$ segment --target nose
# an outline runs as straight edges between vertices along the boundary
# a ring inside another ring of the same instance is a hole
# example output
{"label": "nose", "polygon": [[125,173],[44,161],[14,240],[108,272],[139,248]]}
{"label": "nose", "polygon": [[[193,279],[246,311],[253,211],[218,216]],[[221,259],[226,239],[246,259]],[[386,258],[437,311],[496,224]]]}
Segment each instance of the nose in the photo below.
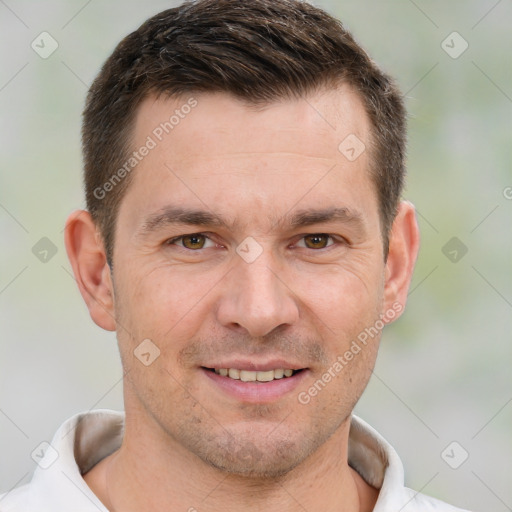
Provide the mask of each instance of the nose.
{"label": "nose", "polygon": [[283,270],[277,265],[268,251],[264,251],[255,261],[249,264],[241,258],[235,262],[235,267],[226,275],[217,311],[217,318],[220,324],[231,329],[244,329],[251,337],[262,337],[270,333],[277,328],[294,324],[299,319],[299,310],[294,293],[285,282]]}

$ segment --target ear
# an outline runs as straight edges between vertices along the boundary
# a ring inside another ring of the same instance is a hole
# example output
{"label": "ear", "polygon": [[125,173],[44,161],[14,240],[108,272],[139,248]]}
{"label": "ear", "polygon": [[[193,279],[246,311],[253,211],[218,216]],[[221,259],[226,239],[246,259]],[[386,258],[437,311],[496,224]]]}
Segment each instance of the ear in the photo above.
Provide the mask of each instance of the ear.
{"label": "ear", "polygon": [[80,292],[89,310],[91,317],[96,324],[106,330],[112,331],[116,330],[113,289],[110,270],[107,261],[102,239],[88,211],[78,210],[69,215],[65,228],[65,246]]}
{"label": "ear", "polygon": [[406,304],[408,292],[418,253],[420,240],[414,205],[407,201],[402,201],[399,206],[398,212],[393,223],[390,235],[389,250],[385,272],[384,303],[384,312],[392,310],[395,312],[394,319],[398,318],[404,309]]}

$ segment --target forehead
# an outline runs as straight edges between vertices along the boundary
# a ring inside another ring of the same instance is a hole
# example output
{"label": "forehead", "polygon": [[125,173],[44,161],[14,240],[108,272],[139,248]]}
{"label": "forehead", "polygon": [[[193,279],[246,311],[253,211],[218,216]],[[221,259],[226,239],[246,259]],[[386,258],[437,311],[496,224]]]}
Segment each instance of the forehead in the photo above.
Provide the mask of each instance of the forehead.
{"label": "forehead", "polygon": [[346,158],[354,155],[343,151],[356,142],[356,152],[369,145],[369,122],[360,98],[347,85],[335,90],[321,91],[306,98],[277,101],[261,107],[251,106],[225,93],[207,93],[184,95],[178,98],[149,97],[140,105],[136,119],[132,141],[135,150],[144,146],[151,146],[145,157],[137,163],[131,183],[121,205],[120,216],[123,212],[123,205],[128,204],[124,211],[133,223],[141,222],[142,214],[153,213],[170,204],[177,207],[196,206],[220,213],[236,222],[235,215],[246,215],[245,224],[253,222],[255,209],[261,214],[267,212],[273,226],[281,214],[299,203],[301,208],[320,206],[353,208],[362,201],[373,207],[376,199],[362,196],[375,196],[368,172],[368,151],[363,151],[356,159]]}
{"label": "forehead", "polygon": [[340,141],[352,133],[362,140],[366,140],[369,133],[369,123],[367,115],[358,94],[347,85],[342,85],[338,88],[323,90],[304,98],[296,99],[282,99],[260,106],[248,103],[225,93],[192,93],[175,97],[151,96],[145,99],[138,108],[134,129],[135,141],[142,141],[149,135],[160,145],[169,146],[173,141],[177,143],[173,149],[174,160],[191,159],[203,153],[214,155],[228,149],[231,154],[236,146],[240,152],[276,153],[294,148],[302,148],[305,155],[329,158],[338,158]]}

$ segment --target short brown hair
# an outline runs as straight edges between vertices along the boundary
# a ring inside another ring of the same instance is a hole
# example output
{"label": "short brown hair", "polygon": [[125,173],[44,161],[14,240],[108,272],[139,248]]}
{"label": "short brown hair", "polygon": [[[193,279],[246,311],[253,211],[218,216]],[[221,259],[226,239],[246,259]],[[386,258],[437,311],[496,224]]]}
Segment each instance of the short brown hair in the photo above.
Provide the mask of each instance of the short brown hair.
{"label": "short brown hair", "polygon": [[401,196],[405,171],[406,115],[402,97],[393,80],[379,69],[339,21],[322,10],[303,1],[292,0],[200,0],[186,2],[178,7],[166,10],[149,19],[121,41],[105,63],[89,90],[83,117],[83,131],[84,177],[87,207],[103,238],[108,262],[111,266],[117,213],[133,173],[129,173],[106,194],[102,187],[130,155],[131,137],[138,105],[150,94],[174,96],[204,92],[226,92],[253,105],[262,105],[284,98],[300,98],[323,87],[335,87],[343,83],[348,84],[359,94],[371,123],[370,172],[377,191],[385,258],[388,252],[389,233]]}

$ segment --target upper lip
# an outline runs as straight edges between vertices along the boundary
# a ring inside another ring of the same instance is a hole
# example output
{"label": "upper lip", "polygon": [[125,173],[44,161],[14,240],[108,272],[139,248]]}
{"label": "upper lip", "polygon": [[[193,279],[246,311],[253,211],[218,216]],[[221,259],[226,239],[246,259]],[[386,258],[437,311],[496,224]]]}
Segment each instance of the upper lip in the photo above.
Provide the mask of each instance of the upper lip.
{"label": "upper lip", "polygon": [[206,368],[217,369],[230,369],[230,368],[249,371],[268,371],[278,369],[285,369],[300,370],[306,367],[297,363],[283,360],[271,360],[264,362],[258,362],[254,360],[241,360],[243,359],[233,360],[209,363],[201,366]]}

